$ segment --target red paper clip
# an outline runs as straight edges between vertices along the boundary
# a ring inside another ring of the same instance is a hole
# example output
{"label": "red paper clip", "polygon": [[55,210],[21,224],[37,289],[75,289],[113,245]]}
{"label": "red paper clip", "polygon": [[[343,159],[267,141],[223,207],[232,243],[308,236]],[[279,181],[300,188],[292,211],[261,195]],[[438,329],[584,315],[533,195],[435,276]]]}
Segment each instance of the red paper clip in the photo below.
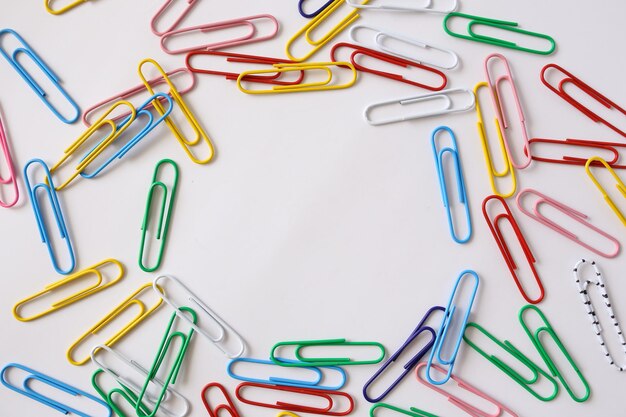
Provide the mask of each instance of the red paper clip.
{"label": "red paper clip", "polygon": [[[251,382],[245,382],[238,385],[235,392],[237,399],[244,403],[261,407],[316,414],[322,414],[328,416],[344,416],[350,414],[354,408],[354,402],[352,398],[349,394],[339,391],[331,391],[307,388],[271,385]],[[270,390],[290,392],[323,399],[328,401],[328,406],[322,408],[306,406],[278,401],[274,404],[258,402],[247,399],[241,395],[241,391],[247,387],[255,387]],[[349,402],[349,409],[344,411],[331,411],[335,404],[333,400],[332,396],[341,396],[347,398]]]}
{"label": "red paper clip", "polygon": [[[501,252],[506,262],[510,272],[520,292],[526,301],[531,304],[538,304],[544,297],[544,288],[535,268],[534,264],[536,261],[513,215],[504,199],[496,195],[492,195],[484,199],[482,206],[483,214]],[[516,273],[517,267],[499,226],[500,219],[506,219],[511,225],[523,250],[531,270],[538,285],[540,295],[537,299],[532,299],[526,294]],[[490,201],[495,199],[499,201],[505,210],[505,213],[500,213],[492,220],[487,211],[487,206]]]}
{"label": "red paper clip", "polygon": [[[206,385],[202,390],[201,395],[202,401],[211,417],[219,417],[221,412],[226,412],[232,417],[240,417],[240,416],[230,396],[222,384],[214,382]],[[213,387],[218,388],[222,393],[224,397],[226,402],[222,402],[222,403],[213,408],[208,401],[208,397],[207,392]]]}
{"label": "red paper clip", "polygon": [[[619,143],[567,138],[563,140],[559,139],[533,138],[528,141],[532,148],[532,143],[542,143],[551,144],[568,147],[579,147],[592,149],[609,152],[613,154],[613,158],[610,160],[606,159],[607,163],[614,169],[626,169],[626,165],[616,164],[620,157],[617,147],[626,147],[626,144]],[[587,157],[576,157],[565,155],[560,159],[556,159],[538,156],[534,154],[531,149],[531,156],[533,160],[541,162],[554,163],[572,165],[584,166],[589,158],[598,154],[596,150]],[[601,166],[601,164],[595,161],[591,163],[594,166]]]}
{"label": "red paper clip", "polygon": [[[416,86],[432,91],[438,91],[443,89],[447,84],[447,78],[444,73],[434,68],[422,64],[418,62],[402,58],[350,43],[341,42],[335,45],[331,51],[331,61],[336,62],[337,60],[335,53],[337,49],[344,47],[354,49],[350,57],[351,62],[357,70],[377,75],[386,78]],[[438,86],[432,86],[407,79],[403,75],[372,69],[357,63],[357,57],[360,55],[366,56],[406,68],[412,67],[422,69],[442,77],[442,83]]]}
{"label": "red paper clip", "polygon": [[[603,124],[626,138],[626,132],[621,130],[586,107],[576,100],[564,90],[564,86],[569,83],[574,85],[608,109],[614,108],[626,116],[626,110],[609,99],[557,64],[548,64],[541,69],[540,77],[543,84],[595,122]],[[545,73],[550,67],[566,75],[558,84],[558,87],[555,87],[548,82],[545,77]]]}

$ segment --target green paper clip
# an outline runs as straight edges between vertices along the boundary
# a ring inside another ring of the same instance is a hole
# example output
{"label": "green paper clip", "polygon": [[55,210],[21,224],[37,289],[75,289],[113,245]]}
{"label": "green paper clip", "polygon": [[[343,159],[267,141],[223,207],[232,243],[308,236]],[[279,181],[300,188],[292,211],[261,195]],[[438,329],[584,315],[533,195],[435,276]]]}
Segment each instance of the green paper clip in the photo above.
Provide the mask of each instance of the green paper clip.
{"label": "green paper clip", "polygon": [[[335,366],[375,364],[381,362],[385,356],[385,349],[383,345],[377,342],[349,342],[344,339],[323,339],[321,340],[297,341],[289,341],[276,343],[272,348],[270,355],[270,359],[275,363],[279,365],[288,367]],[[378,358],[369,360],[362,360],[356,361],[349,358],[307,358],[301,355],[301,350],[307,347],[312,347],[314,346],[374,346],[380,349],[381,354]],[[295,346],[295,356],[299,362],[286,361],[282,361],[275,356],[275,350],[285,346]]]}
{"label": "green paper clip", "polygon": [[375,403],[371,408],[369,413],[370,417],[375,417],[375,410],[379,408],[383,408],[394,411],[398,413],[406,415],[412,417],[438,417],[438,416],[419,409],[411,406],[409,410],[408,410],[395,406],[385,403]]}

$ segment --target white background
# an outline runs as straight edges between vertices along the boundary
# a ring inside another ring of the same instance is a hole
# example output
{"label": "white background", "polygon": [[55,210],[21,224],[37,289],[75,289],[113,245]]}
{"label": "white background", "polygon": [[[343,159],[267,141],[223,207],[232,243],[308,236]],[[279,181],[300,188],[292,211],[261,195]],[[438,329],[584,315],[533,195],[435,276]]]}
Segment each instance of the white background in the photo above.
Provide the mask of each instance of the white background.
{"label": "white background", "polygon": [[[480,211],[482,199],[491,194],[473,112],[376,128],[366,124],[360,115],[368,103],[420,94],[423,90],[366,74],[349,90],[269,96],[246,96],[221,77],[199,75],[197,88],[185,97],[216,145],[217,157],[204,167],[192,163],[163,125],[120,163],[96,180],[79,180],[60,195],[78,256],[77,271],[110,256],[122,261],[128,270],[121,284],[31,324],[14,320],[10,310],[18,300],[61,278],[52,269],[24,190],[21,169],[30,158],[40,157],[52,165],[85,127],[59,123],[5,61],[0,61],[0,101],[19,175],[21,199],[17,207],[0,212],[3,291],[0,296],[2,338],[0,361],[22,363],[79,387],[90,390],[91,364],[75,368],[64,359],[68,346],[136,288],[156,277],[137,268],[137,256],[145,199],[155,163],[166,156],[179,162],[181,171],[179,192],[163,266],[158,272],[176,275],[241,332],[249,343],[249,356],[266,357],[271,346],[279,340],[341,337],[382,342],[391,353],[402,343],[429,307],[446,302],[454,279],[463,268],[475,269],[482,279],[472,318],[502,339],[509,338],[538,363],[542,363],[519,325],[516,315],[523,303]],[[599,3],[531,0],[522,2],[485,0],[461,5],[461,12],[517,21],[524,29],[551,34],[559,44],[556,53],[548,57],[511,51],[449,37],[441,29],[441,15],[364,13],[359,22],[385,27],[459,52],[462,67],[448,73],[451,87],[472,87],[484,78],[482,61],[491,51],[508,56],[525,108],[531,137],[620,139],[615,133],[580,114],[541,84],[538,71],[547,63],[556,62],[624,106],[624,2],[611,0]],[[62,79],[64,86],[83,109],[139,82],[136,68],[141,58],[154,57],[168,70],[182,66],[184,57],[163,54],[148,22],[162,1],[98,0],[58,17],[47,14],[41,1],[1,1],[0,26],[16,29]],[[554,402],[541,403],[473,351],[463,346],[455,371],[523,416],[619,416],[625,376],[606,364],[578,296],[571,270],[581,256],[599,260],[618,314],[626,318],[623,258],[601,259],[523,215],[508,200],[534,252],[547,295],[540,305],[593,388],[589,402],[575,404],[563,390]],[[471,205],[474,235],[469,245],[457,245],[449,238],[430,146],[430,132],[443,123],[456,132]],[[623,227],[604,202],[582,168],[535,163],[519,174],[520,187],[534,187],[589,215],[592,222],[625,242]],[[201,2],[183,24],[198,24],[260,13],[273,13],[281,23],[280,35],[272,41],[236,48],[238,52],[284,57],[284,42],[307,21],[298,16],[295,0],[243,1]],[[232,390],[237,384],[225,374],[226,357],[199,336],[194,341],[177,388],[193,402],[192,416],[206,415],[199,393],[204,384],[219,380]],[[171,311],[163,308],[116,346],[123,352],[149,366]],[[386,401],[406,408],[413,406],[450,417],[464,415],[434,392],[417,383],[413,373]],[[56,412],[4,388],[0,390],[1,416],[55,416]],[[358,401],[355,415],[367,415],[369,408],[359,391],[376,367],[350,368],[348,390]],[[275,415],[275,411],[245,407],[239,408],[242,415]],[[328,47],[313,58],[328,60]]]}

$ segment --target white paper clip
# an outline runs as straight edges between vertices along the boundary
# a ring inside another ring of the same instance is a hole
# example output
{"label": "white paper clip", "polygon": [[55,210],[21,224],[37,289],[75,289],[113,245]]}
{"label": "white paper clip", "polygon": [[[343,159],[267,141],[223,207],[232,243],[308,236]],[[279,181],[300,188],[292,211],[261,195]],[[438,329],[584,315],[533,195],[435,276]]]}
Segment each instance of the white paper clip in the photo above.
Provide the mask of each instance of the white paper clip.
{"label": "white paper clip", "polygon": [[452,0],[452,7],[445,9],[433,9],[433,0],[423,0],[421,5],[399,5],[397,0],[395,5],[393,1],[382,2],[383,4],[372,5],[368,4],[360,4],[353,0],[345,0],[347,5],[359,9],[382,11],[407,12],[441,13],[445,14],[456,11],[458,7],[458,0]]}

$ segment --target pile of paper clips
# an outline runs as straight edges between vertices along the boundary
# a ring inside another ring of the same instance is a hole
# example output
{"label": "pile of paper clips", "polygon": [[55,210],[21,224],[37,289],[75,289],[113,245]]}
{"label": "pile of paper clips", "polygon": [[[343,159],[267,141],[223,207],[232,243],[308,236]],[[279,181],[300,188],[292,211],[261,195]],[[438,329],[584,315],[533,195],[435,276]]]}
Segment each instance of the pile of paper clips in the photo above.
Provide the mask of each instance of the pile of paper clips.
{"label": "pile of paper clips", "polygon": [[[7,364],[0,373],[0,382],[8,388],[65,414],[88,415],[30,387],[33,380],[74,396],[83,396],[102,406],[101,416],[185,416],[191,411],[188,399],[174,387],[195,332],[212,343],[228,358],[227,373],[241,382],[232,394],[218,382],[211,382],[198,392],[210,416],[240,416],[233,395],[240,403],[280,410],[279,416],[295,416],[297,412],[341,417],[354,411],[356,399],[342,390],[347,380],[346,366],[382,364],[363,386],[363,398],[371,404],[371,417],[381,408],[413,417],[435,416],[418,408],[404,409],[383,401],[409,374],[471,416],[518,416],[499,401],[454,375],[454,366],[463,341],[540,401],[552,401],[563,388],[574,401],[585,402],[590,396],[590,387],[563,340],[537,305],[544,299],[544,289],[530,245],[518,224],[507,200],[514,196],[518,211],[601,257],[612,258],[620,252],[619,240],[594,225],[583,213],[535,189],[517,189],[517,172],[536,162],[582,165],[610,208],[625,226],[626,218],[596,175],[597,170],[608,170],[625,199],[626,187],[614,170],[626,168],[618,153],[625,143],[572,139],[529,138],[525,116],[509,60],[502,53],[491,53],[484,61],[485,80],[471,88],[449,88],[446,72],[459,66],[459,56],[453,51],[383,29],[356,24],[363,9],[440,14],[445,32],[452,36],[524,53],[551,55],[557,44],[550,36],[520,28],[518,23],[459,13],[456,0],[446,9],[438,9],[431,0],[420,6],[395,6],[389,0],[330,0],[316,11],[308,11],[304,0],[293,5],[308,22],[285,43],[286,59],[242,54],[223,50],[276,37],[280,24],[273,15],[263,14],[189,27],[180,27],[198,0],[187,0],[185,11],[165,31],[157,28],[163,15],[177,0],[167,0],[149,23],[164,52],[185,55],[185,67],[166,71],[154,59],[145,59],[137,65],[140,84],[93,105],[82,113],[55,74],[20,34],[10,29],[0,30],[0,53],[62,123],[75,123],[80,117],[87,128],[51,166],[39,158],[25,162],[22,175],[42,241],[48,250],[53,268],[64,277],[16,303],[12,311],[17,320],[29,323],[101,292],[122,280],[125,270],[118,260],[108,259],[75,273],[75,248],[65,222],[61,192],[78,178],[92,179],[117,163],[163,122],[188,156],[196,164],[210,163],[215,153],[212,140],[183,98],[196,84],[196,74],[216,75],[235,82],[238,89],[247,94],[291,93],[341,89],[354,86],[359,75],[366,73],[422,88],[428,93],[371,104],[363,110],[366,122],[374,126],[477,109],[477,124],[493,193],[482,202],[483,215],[522,298],[528,303],[519,310],[519,323],[544,363],[537,363],[510,342],[499,338],[469,318],[480,281],[478,273],[465,269],[453,283],[447,305],[431,307],[391,356],[380,342],[335,339],[276,342],[265,358],[244,357],[247,347],[243,337],[179,279],[164,274],[143,285],[67,347],[67,359],[72,365],[96,364],[91,383],[99,397],[20,364]],[[176,200],[179,165],[166,158],[157,164],[148,190],[137,265],[146,272],[158,271],[164,256],[171,214]],[[451,238],[458,244],[468,244],[473,233],[461,161],[454,131],[446,125],[432,131],[432,149]],[[573,267],[575,283],[604,355],[611,366],[623,372],[626,362],[613,357],[605,342],[605,332],[588,292],[590,284],[598,290],[614,332],[626,355],[626,342],[609,298],[608,289],[597,263],[583,259]],[[561,66],[552,63],[544,66],[539,75],[546,87],[592,121],[603,124],[624,139],[626,132],[596,114],[565,90],[573,86],[598,103],[626,115],[626,110]],[[166,302],[173,312],[149,369],[112,347]],[[9,175],[0,181],[3,188],[1,207],[14,207],[20,195],[7,135],[0,118],[0,140]],[[609,251],[580,239],[540,211],[541,206],[549,206],[577,221],[610,245]],[[215,32],[235,27],[246,28],[245,36],[189,47],[173,47],[176,38],[192,32]],[[487,91],[496,114],[495,123],[503,169],[496,169],[480,104],[482,91]],[[27,306],[59,289],[94,276],[97,283],[51,304],[49,310],[25,314]],[[29,59],[68,101],[72,114],[63,114],[18,58]],[[534,291],[527,291],[502,228],[503,222],[512,228],[533,276]],[[545,43],[541,50],[478,33],[479,26],[510,32]],[[373,358],[319,357],[304,353],[325,348],[376,351]],[[544,344],[548,336],[579,378],[576,389],[565,377]],[[241,72],[196,67],[191,62],[200,55],[251,68]],[[490,403],[498,412],[491,414],[450,393],[451,382]],[[96,341],[97,335],[133,306],[140,312],[106,341]],[[557,160],[537,153],[538,145],[589,151],[589,157],[565,156]],[[415,79],[365,66],[363,57],[415,71]],[[429,62],[402,52],[396,45],[433,50],[440,58]],[[338,42],[331,46],[329,59],[309,60],[347,28],[352,43]],[[449,196],[446,164],[452,164],[460,198],[456,203]],[[45,8],[54,15],[65,13],[89,0],[80,0],[55,10],[52,0],[45,0]],[[396,358],[425,339],[427,343],[405,364],[395,364]],[[186,136],[170,115],[179,110],[194,133]],[[322,37],[313,36],[328,18],[342,19]],[[137,107],[129,98],[147,91],[152,97]],[[186,75],[190,80],[188,87],[178,90],[171,79]],[[483,348],[471,339],[479,332],[493,344]],[[432,102],[425,113],[414,113],[410,104]],[[450,30],[452,20],[465,21],[465,33]],[[9,36],[21,46],[7,51],[1,43]],[[418,81],[425,71],[439,80],[432,85]],[[519,120],[508,120],[506,106],[515,105]],[[392,118],[377,116],[385,106],[397,109]],[[152,204],[160,206],[158,222],[150,222]],[[381,376],[391,373],[396,380],[380,388]],[[57,234],[64,240],[63,253],[51,243]],[[259,400],[259,391],[277,397],[273,403]],[[465,215],[459,221],[452,212],[459,203]],[[531,314],[543,324],[533,329],[528,323]],[[266,34],[258,26],[263,20],[272,27]],[[157,78],[147,77],[146,66],[160,74]],[[593,267],[589,277],[581,275],[585,264]],[[47,221],[42,209],[51,212],[55,221]],[[349,51],[349,59],[339,60],[340,51]],[[155,92],[156,85],[166,86],[167,93]],[[509,355],[505,358],[491,353],[496,349]],[[114,277],[102,270],[116,268]],[[157,255],[148,253],[150,247],[157,247]],[[116,152],[104,152],[114,143]],[[532,209],[523,202],[533,198]],[[517,371],[522,366],[532,377]],[[522,134],[514,141],[512,131]]]}

